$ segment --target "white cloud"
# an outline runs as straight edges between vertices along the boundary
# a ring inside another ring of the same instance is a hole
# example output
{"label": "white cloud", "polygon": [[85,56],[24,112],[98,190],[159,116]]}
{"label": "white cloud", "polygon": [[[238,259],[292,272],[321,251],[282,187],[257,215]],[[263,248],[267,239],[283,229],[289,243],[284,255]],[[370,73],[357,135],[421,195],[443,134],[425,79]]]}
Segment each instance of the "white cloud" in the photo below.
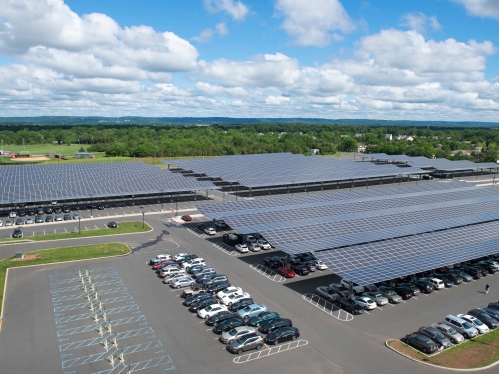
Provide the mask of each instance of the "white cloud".
{"label": "white cloud", "polygon": [[476,16],[484,17],[493,18],[499,19],[499,1],[495,0],[453,0],[453,1],[461,4],[465,7],[469,14]]}
{"label": "white cloud", "polygon": [[205,7],[208,11],[213,13],[224,12],[228,13],[233,19],[238,20],[244,20],[249,11],[249,9],[245,4],[238,0],[204,0]]}
{"label": "white cloud", "polygon": [[442,29],[442,27],[435,16],[428,17],[424,13],[420,12],[413,12],[404,14],[401,18],[401,25],[407,27],[420,33],[424,33],[429,26],[432,30],[437,31]]}
{"label": "white cloud", "polygon": [[268,96],[265,101],[265,102],[267,105],[278,106],[289,104],[291,100],[289,99],[291,98],[280,96]]}
{"label": "white cloud", "polygon": [[229,34],[228,27],[227,29],[226,23],[220,23],[215,26],[215,29],[208,28],[201,31],[201,32],[198,36],[190,38],[193,40],[203,43],[205,43],[211,40],[211,39],[215,34],[216,33],[220,36],[225,36]]}
{"label": "white cloud", "polygon": [[335,31],[346,33],[353,31],[355,26],[339,0],[277,0],[274,5],[278,15],[284,17],[282,27],[294,40],[297,45],[304,46],[312,46],[323,47],[329,44],[334,40],[341,40],[342,36],[334,32]]}

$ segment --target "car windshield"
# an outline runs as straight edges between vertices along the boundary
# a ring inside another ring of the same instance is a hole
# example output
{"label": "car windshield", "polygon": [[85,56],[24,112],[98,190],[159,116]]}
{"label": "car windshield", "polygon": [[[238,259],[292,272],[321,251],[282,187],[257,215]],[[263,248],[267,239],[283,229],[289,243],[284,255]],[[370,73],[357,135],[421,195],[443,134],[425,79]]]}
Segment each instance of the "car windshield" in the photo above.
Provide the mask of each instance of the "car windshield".
{"label": "car windshield", "polygon": [[251,311],[252,307],[251,309],[251,306],[246,306],[243,310],[244,312],[248,312]]}
{"label": "car windshield", "polygon": [[429,345],[433,345],[433,341],[431,339],[427,338],[425,339],[423,339],[425,344]]}
{"label": "car windshield", "polygon": [[443,339],[446,337],[440,332],[439,332],[435,334],[435,337],[438,339]]}
{"label": "car windshield", "polygon": [[237,330],[235,328],[229,331],[229,335],[233,336],[237,334]]}
{"label": "car windshield", "polygon": [[208,308],[207,306],[205,310],[208,312],[211,311],[212,307],[211,306],[208,306]]}
{"label": "car windshield", "polygon": [[469,329],[472,328],[472,324],[468,322],[465,322],[463,325],[463,326],[465,329]]}
{"label": "car windshield", "polygon": [[351,305],[354,305],[355,303],[353,300],[349,299],[345,299],[345,300],[344,302]]}
{"label": "car windshield", "polygon": [[376,294],[374,297],[378,299],[383,299],[384,297],[380,294]]}
{"label": "car windshield", "polygon": [[482,321],[481,321],[478,319],[474,319],[474,324],[478,326],[482,326],[483,325]]}
{"label": "car windshield", "polygon": [[396,295],[396,294],[395,292],[391,290],[387,290],[385,293],[390,296]]}

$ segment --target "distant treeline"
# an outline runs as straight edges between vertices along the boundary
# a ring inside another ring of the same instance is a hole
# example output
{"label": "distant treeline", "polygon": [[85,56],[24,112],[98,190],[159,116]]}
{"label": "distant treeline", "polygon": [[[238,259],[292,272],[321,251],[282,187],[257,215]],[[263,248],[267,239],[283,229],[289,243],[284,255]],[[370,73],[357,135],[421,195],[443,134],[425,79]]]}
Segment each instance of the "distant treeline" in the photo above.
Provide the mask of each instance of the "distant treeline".
{"label": "distant treeline", "polygon": [[[365,144],[368,153],[406,154],[411,156],[442,157],[453,159],[469,159],[475,161],[496,161],[499,139],[499,131],[494,129],[459,128],[397,127],[346,125],[272,124],[189,126],[159,125],[150,126],[138,125],[51,125],[35,126],[15,124],[17,125],[0,125],[0,138],[4,144],[35,144],[46,143],[81,144],[88,152],[105,152],[107,156],[166,157],[195,156],[212,156],[259,153],[286,152],[309,154],[310,149],[318,149],[321,154],[331,155],[339,151],[356,152],[359,144]],[[400,135],[413,136],[413,141],[395,139]],[[468,156],[461,152],[451,152],[462,150],[473,150],[478,148],[472,155]],[[386,140],[386,134],[392,134],[393,140]]]}

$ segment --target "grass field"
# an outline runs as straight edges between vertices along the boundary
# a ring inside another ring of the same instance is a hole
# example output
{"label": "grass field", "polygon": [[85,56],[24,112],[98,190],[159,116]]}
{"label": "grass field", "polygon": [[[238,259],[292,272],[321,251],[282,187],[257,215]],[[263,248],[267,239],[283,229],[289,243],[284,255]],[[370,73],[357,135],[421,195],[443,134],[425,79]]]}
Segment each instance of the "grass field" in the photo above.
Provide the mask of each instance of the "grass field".
{"label": "grass field", "polygon": [[119,243],[108,243],[104,244],[68,247],[37,251],[25,253],[26,260],[15,260],[11,258],[0,261],[0,309],[2,304],[5,280],[8,268],[55,263],[96,258],[100,258],[127,254],[131,251],[125,244]]}
{"label": "grass field", "polygon": [[130,222],[118,222],[118,228],[106,228],[91,230],[87,230],[79,232],[70,232],[49,234],[20,239],[10,238],[0,240],[0,244],[10,244],[18,242],[35,241],[57,240],[64,239],[69,239],[82,238],[129,233],[147,232],[151,230],[151,227],[146,223],[144,223],[144,228],[142,222],[136,221],[132,221]]}

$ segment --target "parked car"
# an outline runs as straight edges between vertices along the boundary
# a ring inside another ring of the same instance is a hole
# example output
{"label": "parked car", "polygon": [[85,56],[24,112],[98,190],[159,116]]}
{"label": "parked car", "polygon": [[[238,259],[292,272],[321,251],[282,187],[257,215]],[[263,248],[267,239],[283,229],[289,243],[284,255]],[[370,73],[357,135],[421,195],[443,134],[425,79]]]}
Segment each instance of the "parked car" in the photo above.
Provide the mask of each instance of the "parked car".
{"label": "parked car", "polygon": [[23,219],[21,218],[17,218],[15,222],[15,225],[24,225],[25,223]]}
{"label": "parked car", "polygon": [[352,299],[348,298],[340,298],[338,302],[340,308],[341,308],[355,315],[359,315],[363,313],[364,313],[364,308],[361,306],[357,304],[357,302]]}
{"label": "parked car", "polygon": [[377,291],[368,291],[370,292],[365,292],[361,295],[369,297],[372,300],[379,306],[383,306],[389,303],[389,300],[379,292]]}
{"label": "parked car", "polygon": [[12,236],[14,238],[21,238],[23,237],[23,233],[22,233],[21,229],[17,228],[15,229],[14,230]]}
{"label": "parked car", "polygon": [[53,222],[54,220],[52,216],[48,215],[47,215],[45,219],[45,222]]}
{"label": "parked car", "polygon": [[221,299],[221,301],[224,305],[229,306],[238,301],[242,299],[249,298],[250,298],[250,294],[245,292],[240,292],[242,293],[232,293],[231,295],[225,296],[225,297]]}
{"label": "parked car", "polygon": [[204,279],[202,283],[206,286],[216,283],[220,282],[224,282],[228,281],[228,279],[226,275],[222,274],[212,274],[206,279]]}
{"label": "parked car", "polygon": [[445,284],[444,283],[441,279],[435,278],[421,278],[420,280],[426,281],[432,284],[435,290],[439,290],[445,288]]}
{"label": "parked car", "polygon": [[198,293],[198,294],[190,296],[189,296],[181,303],[185,306],[190,306],[194,303],[200,300],[205,299],[212,299],[213,297],[213,295],[208,293]]}
{"label": "parked car", "polygon": [[241,308],[238,312],[239,317],[245,319],[243,320],[247,320],[252,317],[262,312],[267,310],[266,306],[262,304],[251,304],[242,309]]}
{"label": "parked car", "polygon": [[487,308],[491,308],[494,309],[499,310],[499,302],[495,302],[493,303],[489,303],[487,307]]}
{"label": "parked car", "polygon": [[338,283],[337,284],[333,283],[328,286],[330,287],[337,292],[340,296],[344,298],[348,298],[350,295],[349,290],[345,287],[342,285]]}
{"label": "parked car", "polygon": [[54,213],[58,214],[61,213],[62,213],[62,208],[60,206],[56,206],[55,208],[54,206]]}
{"label": "parked car", "polygon": [[183,221],[187,221],[188,222],[192,221],[192,217],[189,215],[182,215],[181,218]]}
{"label": "parked car", "polygon": [[421,327],[418,329],[418,333],[425,335],[429,337],[436,342],[445,348],[449,348],[451,345],[451,341],[441,332],[439,330],[432,327]]}
{"label": "parked car", "polygon": [[214,294],[215,294],[224,289],[231,286],[231,285],[228,281],[224,281],[222,282],[217,282],[205,288],[207,293],[208,292]]}
{"label": "parked car", "polygon": [[317,295],[331,302],[333,302],[337,301],[340,297],[340,295],[332,288],[328,286],[320,286],[316,288],[316,295]]}
{"label": "parked car", "polygon": [[261,249],[261,247],[255,242],[251,243],[247,243],[249,244],[247,246],[250,251],[255,252],[259,252]]}
{"label": "parked car", "polygon": [[295,276],[297,274],[290,268],[280,267],[276,269],[276,270],[278,274],[286,278],[291,278]]}
{"label": "parked car", "polygon": [[288,341],[295,341],[300,335],[299,330],[295,327],[281,327],[269,333],[265,338],[265,342],[269,344],[277,344]]}
{"label": "parked car", "polygon": [[64,214],[63,219],[65,221],[70,220],[72,219],[70,214]]}
{"label": "parked car", "polygon": [[428,337],[424,335],[417,333],[413,333],[405,336],[405,342],[409,345],[415,348],[420,350],[425,353],[430,354],[442,349],[439,344]]}
{"label": "parked car", "polygon": [[73,216],[73,220],[77,220],[82,219],[81,215],[78,213],[74,213]]}
{"label": "parked car", "polygon": [[486,313],[495,319],[499,321],[499,310],[491,308],[480,308],[478,309]]}
{"label": "parked car", "polygon": [[209,326],[213,326],[227,319],[232,318],[236,318],[237,314],[233,312],[229,311],[221,311],[206,319],[205,324]]}
{"label": "parked car", "polygon": [[274,319],[279,318],[279,313],[275,312],[263,311],[251,317],[246,321],[246,325],[250,326],[259,327],[262,323],[273,320]]}
{"label": "parked car", "polygon": [[191,266],[189,270],[188,268],[188,272],[192,273],[194,277],[195,276],[210,274],[214,274],[216,273],[216,269],[212,266],[194,265],[196,266]]}
{"label": "parked car", "polygon": [[1,219],[0,221],[0,227],[3,227],[4,225],[3,221]]}
{"label": "parked car", "polygon": [[254,236],[250,235],[247,235],[246,238],[245,237],[247,243],[252,243],[257,241],[257,240]]}
{"label": "parked car", "polygon": [[466,338],[472,338],[478,336],[478,331],[471,323],[449,313],[444,319],[444,323],[452,327],[462,334]]}
{"label": "parked car", "polygon": [[412,289],[407,287],[400,286],[396,286],[392,288],[402,299],[403,300],[407,300],[411,299],[414,294]]}
{"label": "parked car", "polygon": [[5,225],[6,226],[13,226],[13,221],[11,220],[6,220]]}
{"label": "parked car", "polygon": [[216,235],[216,230],[212,227],[207,227],[203,230],[204,232],[204,233],[211,236],[212,235]]}
{"label": "parked car", "polygon": [[221,305],[217,303],[214,303],[202,309],[198,310],[197,314],[199,315],[197,316],[203,319],[206,319],[210,317],[219,312],[226,311],[227,311],[227,307],[225,305]]}
{"label": "parked car", "polygon": [[279,260],[281,259],[276,256],[272,256],[274,257],[265,257],[262,264],[270,268],[276,268],[282,266],[282,262]]}
{"label": "parked car", "polygon": [[398,287],[403,287],[412,290],[413,294],[413,296],[418,296],[421,292],[420,288],[411,282],[408,282],[404,283],[400,283],[399,282]]}
{"label": "parked car", "polygon": [[395,304],[399,304],[402,300],[402,299],[394,290],[389,287],[384,286],[380,286],[378,290],[384,296],[388,299],[390,303]]}
{"label": "parked car", "polygon": [[475,279],[479,279],[483,277],[483,275],[482,271],[476,268],[470,267],[463,267],[462,270],[466,273],[471,276]]}
{"label": "parked car", "polygon": [[239,287],[232,286],[224,289],[217,293],[216,296],[218,299],[222,299],[225,297],[235,293],[242,293],[242,289]]}
{"label": "parked car", "polygon": [[247,253],[249,250],[247,245],[245,244],[236,244],[235,247],[236,250],[241,253]]}
{"label": "parked car", "polygon": [[244,335],[237,339],[231,341],[227,346],[227,350],[233,353],[241,354],[242,352],[254,349],[259,350],[264,344],[264,340],[262,336],[256,332]]}
{"label": "parked car", "polygon": [[189,297],[205,292],[204,287],[202,284],[197,284],[195,283],[188,288],[189,289],[184,289],[181,295],[182,298],[186,299]]}
{"label": "parked car", "polygon": [[377,303],[368,297],[366,296],[354,296],[353,299],[358,305],[362,307],[366,310],[371,310],[376,308],[377,307]]}
{"label": "parked car", "polygon": [[489,329],[487,325],[477,318],[471,315],[465,314],[458,314],[457,317],[469,322],[477,329],[480,334],[483,334],[489,332]]}
{"label": "parked car", "polygon": [[231,341],[239,338],[250,333],[254,333],[256,331],[255,328],[247,326],[241,326],[233,328],[229,331],[225,332],[220,336],[219,341],[224,344],[229,344]]}
{"label": "parked car", "polygon": [[114,221],[110,221],[112,222],[108,222],[107,227],[110,228],[117,228],[118,226],[116,222]]}
{"label": "parked car", "polygon": [[71,211],[70,207],[67,205],[65,205],[62,207],[63,213],[70,213]]}
{"label": "parked car", "polygon": [[42,223],[44,222],[44,218],[40,215],[36,215],[35,218],[35,223]]}
{"label": "parked car", "polygon": [[479,309],[475,309],[468,311],[467,315],[471,315],[477,318],[489,327],[489,329],[494,329],[498,327],[499,326],[499,322],[498,320],[487,313]]}
{"label": "parked car", "polygon": [[262,239],[258,239],[256,243],[260,246],[262,250],[269,250],[271,249],[271,245],[266,240]]}
{"label": "parked car", "polygon": [[317,270],[325,270],[329,269],[327,267],[322,261],[314,259],[306,262],[308,264],[313,264]]}
{"label": "parked car", "polygon": [[232,311],[237,312],[245,307],[249,305],[254,304],[254,302],[252,298],[243,298],[245,299],[240,299],[240,300],[234,303],[229,306],[229,310]]}
{"label": "parked car", "polygon": [[239,326],[243,326],[245,325],[245,321],[241,318],[229,318],[215,325],[214,329],[213,327],[213,332],[217,334],[222,334],[223,332],[231,330],[231,329]]}
{"label": "parked car", "polygon": [[[189,278],[186,273],[180,272],[178,273],[173,273],[169,275],[165,276],[165,277],[162,282],[165,284],[170,284],[175,280],[182,278]],[[191,283],[192,281],[193,283],[193,279],[189,279]]]}
{"label": "parked car", "polygon": [[223,228],[227,227],[227,225],[225,221],[223,220],[218,220],[216,221],[215,222],[215,226],[219,228]]}
{"label": "parked car", "polygon": [[453,273],[449,273],[445,275],[440,277],[446,286],[447,287],[448,287],[448,283],[452,283],[453,285],[457,285],[461,284],[464,280],[463,277]]}
{"label": "parked car", "polygon": [[293,325],[291,320],[290,319],[280,318],[276,318],[271,320],[261,323],[260,328],[259,327],[260,332],[267,334],[279,328],[284,327],[292,327]]}
{"label": "parked car", "polygon": [[204,223],[198,223],[197,225],[197,229],[201,231],[205,231],[203,230],[208,226]]}
{"label": "parked car", "polygon": [[434,323],[430,326],[439,331],[451,341],[451,343],[456,344],[463,343],[464,339],[463,335],[458,332],[452,327],[446,324],[440,323]]}
{"label": "parked car", "polygon": [[183,287],[189,287],[194,284],[194,280],[190,278],[182,277],[181,277],[171,281],[170,286],[170,287],[174,288],[179,289]]}
{"label": "parked car", "polygon": [[203,258],[193,258],[195,259],[186,260],[181,262],[180,265],[181,268],[185,268],[188,272],[192,266],[200,265],[205,266],[206,266],[206,263]]}
{"label": "parked car", "polygon": [[185,274],[185,270],[184,269],[180,269],[177,267],[168,267],[166,268],[162,268],[159,274],[159,276],[163,278],[169,275],[174,274],[181,273]]}
{"label": "parked car", "polygon": [[450,274],[459,276],[463,278],[464,282],[471,282],[473,279],[473,277],[465,272],[461,270],[457,269],[450,269],[448,273]]}
{"label": "parked car", "polygon": [[180,253],[176,255],[173,258],[174,261],[180,261],[185,260],[183,259],[189,255],[190,254],[184,253]]}
{"label": "parked car", "polygon": [[310,274],[310,270],[308,266],[306,264],[302,263],[302,264],[293,265],[291,269],[297,274],[302,276]]}
{"label": "parked car", "polygon": [[[353,290],[355,294],[361,294],[366,291],[364,287],[357,284],[358,283],[352,282]],[[342,285],[347,289],[349,289],[349,283],[347,280],[343,279],[340,282],[341,286]]]}
{"label": "parked car", "polygon": [[197,311],[205,308],[210,305],[217,303],[217,301],[213,294],[211,298],[204,298],[200,300],[198,300],[190,305],[189,310],[189,311],[198,313],[197,312]]}

